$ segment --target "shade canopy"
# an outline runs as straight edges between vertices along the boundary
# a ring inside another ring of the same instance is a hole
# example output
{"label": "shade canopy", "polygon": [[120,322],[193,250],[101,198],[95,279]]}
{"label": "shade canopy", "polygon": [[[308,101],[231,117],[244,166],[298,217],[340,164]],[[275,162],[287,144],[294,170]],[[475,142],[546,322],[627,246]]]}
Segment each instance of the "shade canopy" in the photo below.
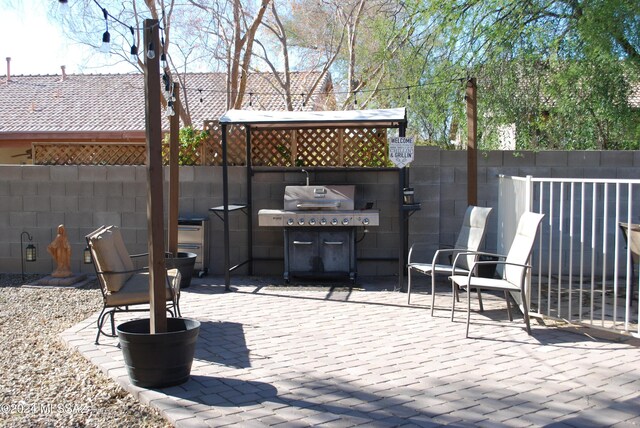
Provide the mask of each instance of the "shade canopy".
{"label": "shade canopy", "polygon": [[240,124],[247,124],[254,128],[294,128],[315,127],[320,125],[324,127],[335,126],[373,126],[395,128],[407,123],[406,114],[406,109],[404,108],[359,110],[331,111],[264,111],[242,110],[230,110],[218,119],[221,125]]}

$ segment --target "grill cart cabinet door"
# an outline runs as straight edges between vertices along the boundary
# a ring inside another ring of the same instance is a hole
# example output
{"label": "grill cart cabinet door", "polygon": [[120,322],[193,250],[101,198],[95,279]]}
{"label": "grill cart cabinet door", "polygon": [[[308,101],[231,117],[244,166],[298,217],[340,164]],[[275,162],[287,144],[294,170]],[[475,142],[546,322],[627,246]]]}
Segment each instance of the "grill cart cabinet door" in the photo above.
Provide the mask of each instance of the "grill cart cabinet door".
{"label": "grill cart cabinet door", "polygon": [[348,275],[353,282],[356,278],[354,228],[349,227],[332,230],[313,228],[295,228],[285,228],[285,268],[284,279],[288,282],[291,276],[305,276],[312,277]]}
{"label": "grill cart cabinet door", "polygon": [[346,229],[341,231],[332,231],[319,234],[319,257],[322,262],[323,266],[325,272],[346,273],[350,273],[350,253],[351,249],[350,234]]}
{"label": "grill cart cabinet door", "polygon": [[194,268],[200,278],[208,273],[209,245],[208,219],[203,217],[181,217],[178,221],[178,251],[194,253],[197,255]]}
{"label": "grill cart cabinet door", "polygon": [[318,259],[317,254],[318,242],[317,244],[318,235],[317,231],[297,230],[290,232],[288,245],[289,251],[289,269],[284,269],[293,272],[306,272],[310,273],[314,271],[318,270]]}

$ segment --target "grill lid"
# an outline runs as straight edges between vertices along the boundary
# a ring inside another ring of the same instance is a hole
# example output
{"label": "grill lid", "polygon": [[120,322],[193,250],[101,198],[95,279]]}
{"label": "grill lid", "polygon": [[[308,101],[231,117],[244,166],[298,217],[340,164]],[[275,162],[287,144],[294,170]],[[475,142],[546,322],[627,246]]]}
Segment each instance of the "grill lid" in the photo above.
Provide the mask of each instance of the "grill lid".
{"label": "grill lid", "polygon": [[286,186],[284,196],[284,210],[292,210],[296,211],[301,210],[354,210],[355,185],[333,185],[329,186],[317,185],[312,185],[308,186]]}

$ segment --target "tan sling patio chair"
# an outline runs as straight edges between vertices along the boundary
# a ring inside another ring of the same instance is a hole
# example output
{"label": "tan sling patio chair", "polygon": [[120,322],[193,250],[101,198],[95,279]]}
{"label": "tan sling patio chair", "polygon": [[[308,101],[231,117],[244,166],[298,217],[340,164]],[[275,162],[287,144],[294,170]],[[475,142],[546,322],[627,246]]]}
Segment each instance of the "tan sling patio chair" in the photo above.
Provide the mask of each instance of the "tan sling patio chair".
{"label": "tan sling patio chair", "polygon": [[[531,334],[528,311],[528,298],[525,287],[525,282],[528,270],[532,267],[528,264],[540,224],[544,214],[525,212],[519,220],[515,236],[507,256],[491,254],[502,259],[497,261],[478,261],[473,264],[469,272],[461,275],[456,266],[458,262],[454,260],[454,272],[450,279],[452,283],[452,288],[476,289],[479,294],[481,289],[499,291],[504,291],[510,321],[513,321],[509,300],[509,293],[517,293],[521,295],[523,314],[527,332]],[[483,264],[494,264],[503,266],[502,278],[485,278],[471,275],[471,272]],[[468,337],[471,309],[471,293],[467,292],[467,314],[466,337]],[[454,297],[451,316],[453,321],[455,302]],[[458,257],[465,256],[461,253]]]}
{"label": "tan sling patio chair", "polygon": [[[484,239],[486,232],[487,221],[492,208],[488,207],[468,206],[454,248],[438,249],[431,260],[420,259],[420,248],[424,247],[427,243],[416,243],[410,248],[408,259],[408,304],[411,304],[412,280],[412,271],[431,276],[431,291],[432,295],[431,316],[434,312],[435,300],[435,275],[451,275],[453,268],[452,262],[458,253],[465,252],[474,252],[478,251]],[[476,255],[472,254],[458,259],[457,273],[469,272],[469,268],[476,261]]]}
{"label": "tan sling patio chair", "polygon": [[[149,311],[149,271],[148,267],[136,269],[132,259],[147,256],[147,253],[134,255],[129,255],[118,227],[114,226],[102,226],[85,237],[91,253],[103,298],[103,308],[97,320],[98,330],[95,343],[98,344],[100,334],[110,337],[116,337],[114,317],[115,313],[126,312]],[[179,294],[180,274],[177,269],[169,269],[166,275],[166,293],[167,311],[173,316],[180,316],[179,303]],[[111,333],[103,332],[103,325],[107,317],[110,317],[111,327]]]}

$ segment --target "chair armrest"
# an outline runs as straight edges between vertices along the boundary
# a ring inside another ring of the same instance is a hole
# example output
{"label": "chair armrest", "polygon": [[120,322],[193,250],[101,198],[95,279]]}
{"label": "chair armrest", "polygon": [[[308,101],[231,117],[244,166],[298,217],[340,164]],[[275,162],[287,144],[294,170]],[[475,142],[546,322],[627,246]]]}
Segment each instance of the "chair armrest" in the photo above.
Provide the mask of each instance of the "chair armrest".
{"label": "chair armrest", "polygon": [[[147,252],[143,253],[141,253],[129,255],[131,257],[129,258],[147,257],[149,256],[149,253]],[[170,257],[174,255],[171,252],[167,251],[165,251],[165,257],[169,256]]]}
{"label": "chair armrest", "polygon": [[[451,246],[447,246],[447,248],[440,248],[435,252],[433,257],[431,261],[434,265],[438,259],[441,255],[463,251],[467,251],[467,248],[454,248]],[[408,263],[420,261],[416,258],[412,260],[414,249],[418,249],[422,247],[423,248],[430,244],[422,242],[420,243],[415,243],[411,246],[408,257]],[[429,262],[425,259],[423,259],[424,263]]]}
{"label": "chair armrest", "polygon": [[147,253],[143,253],[135,254],[130,255],[131,258],[136,258],[143,257],[147,256],[148,258],[149,254],[147,251]]}
{"label": "chair armrest", "polygon": [[[491,256],[505,259],[506,255],[481,251],[460,251],[456,256],[453,262],[452,275],[456,274],[455,270],[458,262],[458,258],[461,256],[473,255],[478,256],[484,255],[487,256]],[[469,271],[469,276],[475,271],[476,267],[475,267],[478,262],[477,259]],[[485,264],[494,264],[499,263],[499,260],[486,261],[488,262]]]}
{"label": "chair armrest", "polygon": [[118,274],[135,273],[148,272],[150,268],[146,267],[131,270],[115,271],[100,271],[96,269],[96,273],[98,274],[105,275],[113,275]]}

